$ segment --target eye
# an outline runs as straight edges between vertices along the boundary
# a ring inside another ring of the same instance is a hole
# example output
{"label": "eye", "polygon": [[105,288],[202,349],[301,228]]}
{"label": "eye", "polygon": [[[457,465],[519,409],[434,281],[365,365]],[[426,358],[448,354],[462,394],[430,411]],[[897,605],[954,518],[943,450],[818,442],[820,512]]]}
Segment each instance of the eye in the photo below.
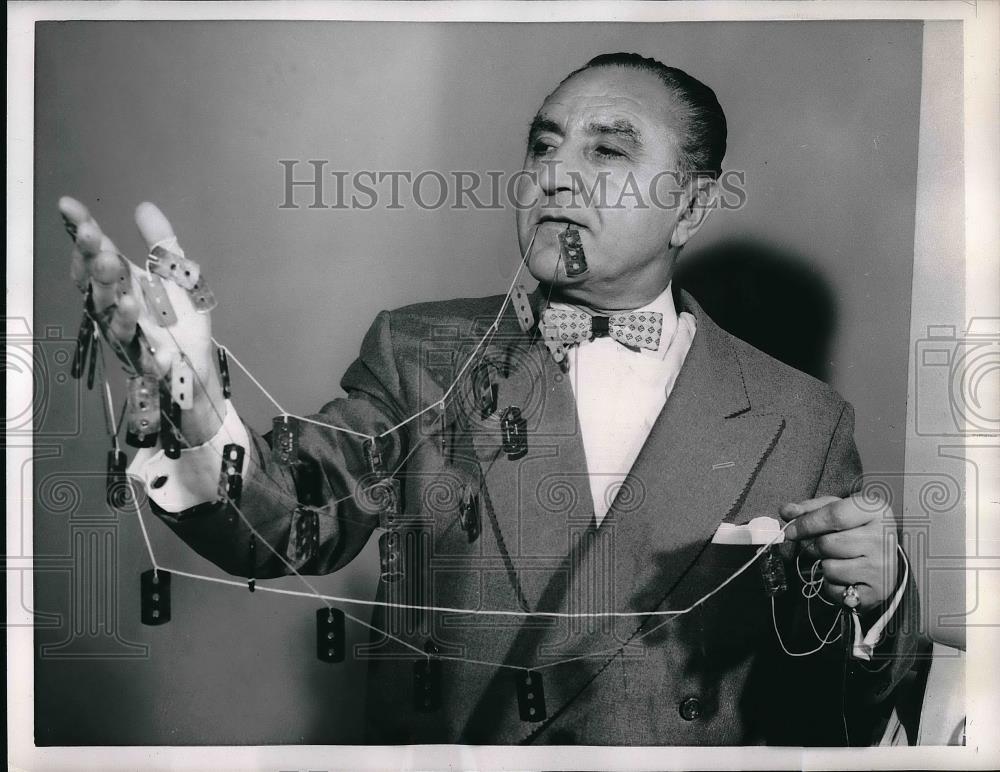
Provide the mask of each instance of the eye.
{"label": "eye", "polygon": [[595,148],[595,153],[600,156],[607,158],[622,158],[626,157],[624,153],[615,148],[605,145],[600,145]]}
{"label": "eye", "polygon": [[532,156],[538,157],[545,154],[556,147],[551,141],[543,139],[537,139],[530,143],[529,150]]}

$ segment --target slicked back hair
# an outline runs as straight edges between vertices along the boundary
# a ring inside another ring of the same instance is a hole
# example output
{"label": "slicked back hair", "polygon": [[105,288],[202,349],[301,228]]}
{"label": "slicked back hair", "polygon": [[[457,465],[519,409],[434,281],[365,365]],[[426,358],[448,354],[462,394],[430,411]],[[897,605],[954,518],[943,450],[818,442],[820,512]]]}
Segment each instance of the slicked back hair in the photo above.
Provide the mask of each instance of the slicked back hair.
{"label": "slicked back hair", "polygon": [[712,89],[680,69],[668,66],[655,59],[636,54],[618,52],[596,56],[564,78],[560,86],[581,72],[599,67],[619,67],[648,72],[658,77],[670,94],[680,123],[679,160],[683,172],[690,175],[704,175],[716,178],[721,174],[722,162],[726,152],[727,124],[724,112]]}

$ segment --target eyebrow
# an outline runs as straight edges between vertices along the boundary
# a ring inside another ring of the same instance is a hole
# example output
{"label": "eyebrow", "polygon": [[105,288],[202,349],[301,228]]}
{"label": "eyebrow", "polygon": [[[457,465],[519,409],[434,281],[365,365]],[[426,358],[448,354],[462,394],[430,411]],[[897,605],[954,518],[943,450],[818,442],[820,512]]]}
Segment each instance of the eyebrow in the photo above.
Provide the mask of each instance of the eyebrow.
{"label": "eyebrow", "polygon": [[529,145],[537,138],[539,134],[546,133],[552,133],[562,136],[563,132],[561,125],[554,120],[543,115],[539,114],[534,117],[530,125],[528,137]]}
{"label": "eyebrow", "polygon": [[[585,130],[588,135],[595,136],[610,136],[615,137],[634,147],[642,146],[642,135],[638,128],[630,121],[626,119],[615,119],[609,123],[593,122],[587,124]],[[531,123],[529,131],[529,143],[533,142],[539,134],[548,132],[562,136],[564,131],[561,125],[556,121],[546,116],[539,114],[534,117]]]}
{"label": "eyebrow", "polygon": [[633,146],[638,146],[642,144],[641,132],[629,121],[625,119],[617,119],[608,124],[593,122],[589,123],[586,128],[586,132],[591,135],[606,136],[613,136],[624,141]]}

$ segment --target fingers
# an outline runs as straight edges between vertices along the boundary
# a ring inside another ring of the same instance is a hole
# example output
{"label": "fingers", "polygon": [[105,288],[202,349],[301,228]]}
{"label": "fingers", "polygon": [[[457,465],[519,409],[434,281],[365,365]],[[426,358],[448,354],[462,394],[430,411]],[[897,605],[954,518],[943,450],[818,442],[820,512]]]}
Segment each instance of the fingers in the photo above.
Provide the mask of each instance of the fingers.
{"label": "fingers", "polygon": [[859,558],[867,556],[869,551],[869,540],[857,538],[851,531],[838,531],[820,536],[803,543],[802,553],[812,559],[836,558],[841,559]]}
{"label": "fingers", "polygon": [[122,297],[119,301],[108,326],[108,332],[123,344],[128,344],[135,337],[137,324],[141,310],[138,300],[129,294]]}
{"label": "fingers", "polygon": [[86,207],[80,202],[73,198],[68,196],[60,197],[58,205],[61,214],[67,231],[72,239],[76,239],[77,231],[80,225],[90,219],[90,214]]}
{"label": "fingers", "polygon": [[[159,283],[173,308],[177,319],[170,329],[163,328],[147,304],[141,281],[147,272],[125,260],[85,206],[74,198],[66,197],[59,200],[59,208],[67,231],[74,240],[70,269],[72,278],[83,291],[90,287],[94,311],[102,330],[117,355],[129,369],[165,378],[179,350],[186,352],[202,379],[217,386],[212,349],[210,315],[195,305],[190,289],[166,278]],[[173,227],[161,211],[153,204],[143,202],[135,212],[136,223],[149,249],[162,242],[174,239]]]}
{"label": "fingers", "polygon": [[805,572],[809,579],[818,579],[822,581],[820,591],[823,597],[836,604],[842,603],[844,590],[851,585],[855,586],[859,594],[860,601],[858,608],[863,611],[883,602],[890,594],[890,589],[896,586],[896,576],[893,570],[888,576],[884,569],[867,557],[837,558],[824,557],[818,560],[818,574],[813,569]]}
{"label": "fingers", "polygon": [[150,202],[143,202],[136,208],[135,220],[141,234],[147,244],[147,248],[150,249],[159,242],[169,239],[176,238],[172,226],[160,209]]}
{"label": "fingers", "polygon": [[785,530],[786,538],[798,541],[809,539],[840,531],[848,530],[866,525],[873,519],[874,514],[856,507],[851,499],[838,499],[831,497],[829,501],[810,511],[798,511],[799,505],[787,505],[781,508],[782,517],[787,512],[789,516],[795,518]]}
{"label": "fingers", "polygon": [[853,586],[857,592],[859,602],[855,608],[862,613],[869,610],[883,602],[887,596],[883,577],[873,574],[871,566],[858,559],[853,560],[824,560],[822,565],[824,581],[820,594],[833,604],[843,604],[845,592],[849,586]]}
{"label": "fingers", "polygon": [[89,282],[89,278],[83,256],[78,247],[74,244],[71,256],[71,275],[72,279],[76,285],[82,292],[86,292],[87,287]]}
{"label": "fingers", "polygon": [[[859,601],[858,610],[864,610],[873,606],[876,602],[874,598],[873,590],[867,585],[862,583],[853,583],[839,584],[834,582],[826,581],[822,587],[821,594],[825,599],[834,604],[843,607],[844,595],[847,589],[848,585],[853,584],[858,594]],[[846,612],[848,608],[844,607]]]}
{"label": "fingers", "polygon": [[70,197],[62,197],[59,202],[59,208],[68,232],[74,239],[84,258],[91,258],[103,251],[117,251],[112,241],[102,231],[96,220],[92,216],[87,208],[80,202]]}
{"label": "fingers", "polygon": [[825,582],[835,585],[847,586],[851,584],[860,585],[871,585],[875,577],[871,575],[871,563],[861,558],[840,559],[832,558],[827,558],[822,561],[822,571]]}
{"label": "fingers", "polygon": [[90,287],[93,310],[115,354],[130,368],[135,369],[139,356],[138,347],[130,345],[136,340],[137,323],[141,313],[142,304],[135,279],[131,274],[130,265],[84,205],[71,197],[62,197],[59,202],[59,209],[67,232],[75,242],[71,253],[70,274],[77,287],[85,293]]}
{"label": "fingers", "polygon": [[123,262],[114,243],[102,230],[85,206],[74,198],[64,197],[59,200],[59,208],[68,233],[74,238],[74,248],[72,252],[70,274],[79,288],[85,289],[89,281],[93,289],[92,300],[95,309],[99,314],[117,302],[121,293],[131,291],[127,267]]}
{"label": "fingers", "polygon": [[790,520],[816,510],[840,500],[839,498],[832,496],[824,496],[816,498],[809,499],[796,503],[786,503],[780,507],[779,512],[783,519]]}

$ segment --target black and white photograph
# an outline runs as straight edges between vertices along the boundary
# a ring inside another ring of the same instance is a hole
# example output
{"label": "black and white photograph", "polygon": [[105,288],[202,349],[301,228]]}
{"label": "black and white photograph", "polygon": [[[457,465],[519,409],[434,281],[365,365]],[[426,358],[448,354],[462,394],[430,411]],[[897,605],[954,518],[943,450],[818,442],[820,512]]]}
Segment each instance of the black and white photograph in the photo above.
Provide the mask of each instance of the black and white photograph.
{"label": "black and white photograph", "polygon": [[11,769],[372,769],[993,768],[997,765],[1000,451],[1000,91],[997,2],[747,3],[18,3],[9,5],[6,375],[8,763]]}

